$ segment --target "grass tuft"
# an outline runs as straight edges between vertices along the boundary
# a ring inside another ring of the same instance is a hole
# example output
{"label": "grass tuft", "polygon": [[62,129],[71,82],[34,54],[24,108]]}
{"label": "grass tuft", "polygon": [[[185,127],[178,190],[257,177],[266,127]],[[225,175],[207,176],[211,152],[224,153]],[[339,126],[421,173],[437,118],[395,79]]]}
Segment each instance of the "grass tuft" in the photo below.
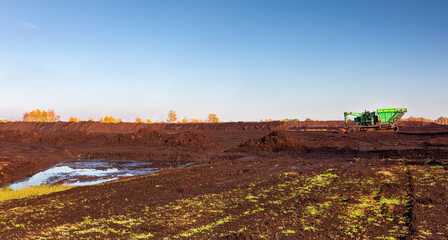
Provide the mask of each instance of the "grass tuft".
{"label": "grass tuft", "polygon": [[3,201],[15,199],[24,198],[35,195],[39,195],[48,194],[54,192],[63,191],[73,187],[72,186],[60,185],[41,185],[37,186],[34,186],[21,189],[17,190],[13,190],[9,188],[4,188],[0,189],[0,201]]}

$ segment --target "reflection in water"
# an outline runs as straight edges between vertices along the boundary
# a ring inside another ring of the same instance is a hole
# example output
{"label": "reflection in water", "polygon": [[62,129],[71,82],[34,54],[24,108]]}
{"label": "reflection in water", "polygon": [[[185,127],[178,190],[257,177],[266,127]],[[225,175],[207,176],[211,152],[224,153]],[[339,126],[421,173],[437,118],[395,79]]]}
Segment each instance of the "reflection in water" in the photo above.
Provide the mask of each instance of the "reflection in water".
{"label": "reflection in water", "polygon": [[69,159],[54,166],[44,171],[40,172],[25,180],[14,183],[10,185],[10,189],[17,189],[44,184],[50,185],[55,184],[65,184],[75,186],[91,185],[114,180],[124,176],[133,176],[154,173],[162,168],[191,166],[197,164],[192,162],[188,163],[172,162],[147,162],[132,160],[115,160],[93,159]]}

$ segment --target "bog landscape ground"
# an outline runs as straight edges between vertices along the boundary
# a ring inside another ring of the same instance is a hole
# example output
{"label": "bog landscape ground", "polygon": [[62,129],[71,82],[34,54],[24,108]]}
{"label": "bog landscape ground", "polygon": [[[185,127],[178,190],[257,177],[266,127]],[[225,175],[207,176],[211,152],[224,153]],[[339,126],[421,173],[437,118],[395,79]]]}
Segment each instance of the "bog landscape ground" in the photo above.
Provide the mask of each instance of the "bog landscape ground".
{"label": "bog landscape ground", "polygon": [[264,122],[166,124],[106,123],[89,122],[73,123],[0,123],[0,186],[5,187],[15,181],[23,179],[65,160],[73,158],[93,159],[200,162],[204,165],[167,168],[154,174],[122,178],[118,180],[90,186],[64,188],[52,193],[0,201],[0,239],[448,239],[448,127],[433,123],[401,121],[399,132],[370,132],[342,133],[343,122],[322,121],[318,122]]}

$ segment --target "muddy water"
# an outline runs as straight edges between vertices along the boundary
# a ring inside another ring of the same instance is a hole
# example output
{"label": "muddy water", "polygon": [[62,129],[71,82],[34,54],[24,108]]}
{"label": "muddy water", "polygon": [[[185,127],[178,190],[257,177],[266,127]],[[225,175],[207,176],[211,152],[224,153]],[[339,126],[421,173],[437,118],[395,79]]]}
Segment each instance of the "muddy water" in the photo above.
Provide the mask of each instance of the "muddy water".
{"label": "muddy water", "polygon": [[145,162],[133,160],[115,160],[93,159],[69,159],[54,166],[44,171],[38,173],[27,179],[13,183],[9,187],[14,190],[24,188],[30,186],[35,186],[43,184],[51,185],[54,184],[63,184],[77,186],[91,185],[118,179],[120,177],[141,175],[154,173],[163,168],[191,166],[197,164],[192,162],[188,163],[174,162]]}

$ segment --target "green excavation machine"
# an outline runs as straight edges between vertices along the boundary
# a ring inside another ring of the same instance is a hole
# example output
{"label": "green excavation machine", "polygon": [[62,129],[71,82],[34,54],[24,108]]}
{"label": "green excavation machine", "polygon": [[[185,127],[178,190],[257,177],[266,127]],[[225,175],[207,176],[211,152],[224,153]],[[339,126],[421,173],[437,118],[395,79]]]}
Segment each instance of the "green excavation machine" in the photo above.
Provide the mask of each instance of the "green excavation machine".
{"label": "green excavation machine", "polygon": [[348,112],[344,112],[345,123],[347,127],[348,119],[349,115],[356,116],[354,119],[355,128],[347,128],[346,126],[345,132],[358,131],[374,131],[379,130],[392,131],[398,131],[398,127],[395,123],[407,112],[407,108],[391,108],[387,109],[377,109],[377,111],[366,111],[363,113]]}

